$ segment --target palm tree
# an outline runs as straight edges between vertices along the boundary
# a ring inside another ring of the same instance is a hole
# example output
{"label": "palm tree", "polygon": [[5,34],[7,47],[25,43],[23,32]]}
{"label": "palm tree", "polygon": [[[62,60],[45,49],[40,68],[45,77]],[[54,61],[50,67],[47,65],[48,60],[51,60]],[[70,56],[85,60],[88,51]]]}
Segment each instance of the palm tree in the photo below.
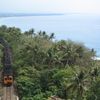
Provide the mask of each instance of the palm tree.
{"label": "palm tree", "polygon": [[9,33],[11,32],[12,28],[10,27],[8,28],[7,28],[6,32]]}
{"label": "palm tree", "polygon": [[0,25],[0,31],[1,29],[4,33],[6,31],[7,27],[6,25],[2,25],[1,27]]}
{"label": "palm tree", "polygon": [[40,36],[42,36],[42,31],[39,31],[38,34]]}
{"label": "palm tree", "polygon": [[55,43],[53,46],[46,51],[44,55],[45,55],[43,62],[44,64],[48,65],[48,69],[55,68],[62,68],[63,67],[63,63],[61,62],[63,57],[62,51],[61,53],[59,50],[59,49]]}
{"label": "palm tree", "polygon": [[98,67],[95,67],[90,70],[90,74],[91,84],[96,81],[97,77],[100,75],[100,71]]}
{"label": "palm tree", "polygon": [[35,33],[35,30],[33,28],[29,30],[29,34],[31,37],[32,39],[32,35],[35,35],[34,31]]}
{"label": "palm tree", "polygon": [[76,59],[76,58],[78,55],[76,52],[76,48],[75,48],[73,43],[70,42],[68,43],[65,44],[65,42],[62,47],[63,55],[63,62],[65,66],[68,65],[72,65],[70,66],[74,65],[74,63]]}
{"label": "palm tree", "polygon": [[13,27],[9,29],[10,31],[10,33],[14,40],[19,41],[20,41],[21,32],[22,31],[18,28]]}
{"label": "palm tree", "polygon": [[30,32],[26,31],[23,33],[27,36],[30,34],[28,33]]}
{"label": "palm tree", "polygon": [[50,37],[49,35],[49,40],[50,40],[54,38],[54,33],[51,33]]}
{"label": "palm tree", "polygon": [[65,88],[66,91],[70,91],[73,95],[74,92],[76,95],[76,100],[83,100],[84,96],[84,92],[86,91],[88,86],[89,86],[89,82],[85,71],[83,70],[81,70],[77,68],[74,69],[76,70],[72,73],[74,73],[74,77],[70,79],[71,83]]}

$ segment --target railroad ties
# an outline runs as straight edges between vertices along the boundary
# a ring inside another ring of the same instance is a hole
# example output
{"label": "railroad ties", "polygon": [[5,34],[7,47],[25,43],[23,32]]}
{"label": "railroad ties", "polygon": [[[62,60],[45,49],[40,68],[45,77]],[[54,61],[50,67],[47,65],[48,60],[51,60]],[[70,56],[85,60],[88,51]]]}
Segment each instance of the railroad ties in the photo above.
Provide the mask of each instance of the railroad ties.
{"label": "railroad ties", "polygon": [[8,87],[4,87],[4,94],[2,100],[13,100],[13,97],[12,86]]}

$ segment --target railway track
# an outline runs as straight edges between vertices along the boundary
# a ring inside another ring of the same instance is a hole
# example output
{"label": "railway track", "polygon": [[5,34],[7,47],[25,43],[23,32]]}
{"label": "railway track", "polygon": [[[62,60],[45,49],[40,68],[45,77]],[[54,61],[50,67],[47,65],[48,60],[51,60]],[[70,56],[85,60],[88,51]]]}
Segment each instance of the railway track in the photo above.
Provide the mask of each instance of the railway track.
{"label": "railway track", "polygon": [[3,60],[2,58],[3,66],[3,74],[2,72],[3,78],[3,84],[2,88],[3,86],[2,93],[2,97],[1,95],[0,100],[18,100],[18,98],[15,92],[14,86],[13,83],[13,78],[14,80],[13,75],[13,69],[12,64],[13,60],[12,62],[13,57],[12,59],[12,54],[11,50],[8,45],[3,39],[0,35],[0,44],[4,45],[3,46],[3,50],[2,48],[3,54]]}
{"label": "railway track", "polygon": [[12,87],[6,87],[6,100],[12,100]]}
{"label": "railway track", "polygon": [[14,99],[13,98],[13,87],[11,86],[9,87],[4,87],[3,91],[3,95],[1,99],[0,100],[16,100]]}
{"label": "railway track", "polygon": [[[3,100],[13,100],[13,84],[10,86],[4,87],[4,96]],[[10,57],[9,55],[11,62],[12,64],[12,58],[10,49],[8,50],[9,52]]]}

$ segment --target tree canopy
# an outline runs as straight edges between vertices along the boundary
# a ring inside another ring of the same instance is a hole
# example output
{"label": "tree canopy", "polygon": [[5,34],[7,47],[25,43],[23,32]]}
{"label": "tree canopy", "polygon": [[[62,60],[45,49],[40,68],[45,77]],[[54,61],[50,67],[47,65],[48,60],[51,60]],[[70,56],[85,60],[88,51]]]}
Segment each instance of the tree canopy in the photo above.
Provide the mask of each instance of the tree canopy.
{"label": "tree canopy", "polygon": [[[53,100],[60,100],[59,98],[63,98],[61,100],[74,100],[72,99],[79,100],[95,100],[90,98],[94,97],[96,100],[100,99],[99,93],[99,89],[100,63],[99,62],[92,59],[92,57],[93,57],[97,56],[96,51],[85,46],[83,43],[70,40],[66,40],[54,41],[54,33],[51,33],[49,36],[45,31],[41,31],[35,34],[35,30],[33,28],[28,31],[25,31],[23,34],[19,28],[12,27],[8,27],[4,25],[1,26],[0,27],[0,35],[9,45],[12,51],[13,55],[13,65],[15,73],[14,72],[15,80],[17,84],[20,100],[52,100],[52,96],[56,95],[56,99]],[[0,45],[0,60],[2,57],[2,45]]]}

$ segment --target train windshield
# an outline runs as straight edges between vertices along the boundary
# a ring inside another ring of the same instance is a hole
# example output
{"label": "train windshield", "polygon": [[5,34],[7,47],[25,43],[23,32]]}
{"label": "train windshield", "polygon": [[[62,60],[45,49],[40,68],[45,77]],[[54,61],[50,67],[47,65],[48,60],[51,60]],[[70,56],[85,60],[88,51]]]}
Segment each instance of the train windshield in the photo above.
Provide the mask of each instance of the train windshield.
{"label": "train windshield", "polygon": [[4,80],[7,80],[7,78],[4,78]]}
{"label": "train windshield", "polygon": [[12,78],[9,78],[9,80],[12,80]]}
{"label": "train windshield", "polygon": [[4,78],[4,80],[12,80],[12,78]]}

